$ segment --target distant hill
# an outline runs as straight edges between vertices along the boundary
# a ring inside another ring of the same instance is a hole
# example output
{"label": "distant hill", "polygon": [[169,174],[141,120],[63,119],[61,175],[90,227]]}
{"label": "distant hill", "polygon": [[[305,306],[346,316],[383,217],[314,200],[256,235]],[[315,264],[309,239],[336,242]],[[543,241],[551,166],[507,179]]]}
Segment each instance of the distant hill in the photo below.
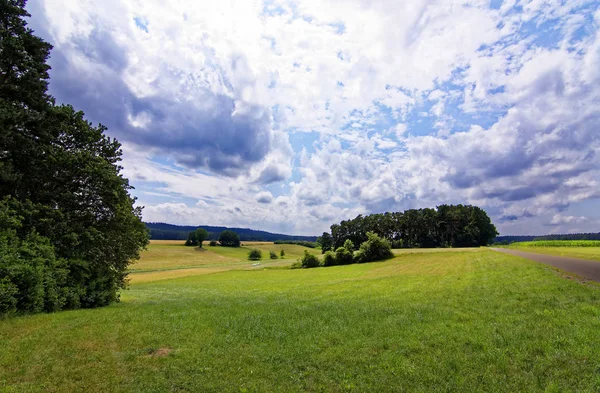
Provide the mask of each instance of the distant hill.
{"label": "distant hill", "polygon": [[560,240],[600,240],[600,233],[579,233],[575,234],[558,234],[538,236],[530,236],[526,235],[522,236],[499,236],[494,239],[494,243],[501,243],[508,244],[516,242],[535,241]]}
{"label": "distant hill", "polygon": [[235,228],[216,226],[207,226],[203,225],[197,226],[182,226],[163,223],[145,223],[146,227],[150,230],[151,239],[160,240],[186,240],[188,236],[189,232],[196,230],[198,228],[205,228],[209,233],[209,240],[216,240],[221,232],[225,230],[231,230],[237,233],[240,237],[240,241],[303,241],[316,242],[317,236],[301,236],[278,234],[245,228]]}

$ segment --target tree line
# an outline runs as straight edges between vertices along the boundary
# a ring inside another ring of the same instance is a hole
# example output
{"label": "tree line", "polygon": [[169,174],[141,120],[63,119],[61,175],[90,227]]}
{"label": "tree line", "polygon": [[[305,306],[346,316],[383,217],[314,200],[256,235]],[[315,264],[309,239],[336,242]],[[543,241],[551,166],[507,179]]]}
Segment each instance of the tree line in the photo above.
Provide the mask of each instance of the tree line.
{"label": "tree line", "polygon": [[240,228],[202,225],[196,226],[184,226],[161,223],[145,223],[146,227],[150,230],[151,238],[157,240],[187,240],[189,232],[194,231],[198,228],[203,228],[209,232],[208,240],[217,240],[219,234],[226,230],[230,230],[236,232],[240,237],[240,241],[301,241],[316,242],[316,236],[306,236],[288,235],[273,233],[245,228]]}
{"label": "tree line", "polygon": [[128,193],[132,188],[121,173],[121,146],[118,141],[105,135],[106,128],[102,125],[94,126],[70,105],[56,105],[53,97],[47,93],[49,67],[47,62],[52,46],[33,34],[26,22],[25,0],[0,0],[0,316],[16,313],[50,312],[65,309],[102,306],[119,299],[119,290],[126,286],[127,267],[148,241],[148,233],[141,219],[141,207],[135,207],[135,199]]}
{"label": "tree line", "polygon": [[401,212],[389,212],[364,216],[360,215],[353,219],[340,222],[331,226],[331,233],[325,232],[317,240],[323,252],[336,250],[349,240],[354,244],[361,244],[368,240],[368,233],[371,232],[390,242],[393,248],[474,247],[488,245],[498,234],[496,228],[485,211],[477,206],[465,205],[441,205],[436,208],[412,209]]}

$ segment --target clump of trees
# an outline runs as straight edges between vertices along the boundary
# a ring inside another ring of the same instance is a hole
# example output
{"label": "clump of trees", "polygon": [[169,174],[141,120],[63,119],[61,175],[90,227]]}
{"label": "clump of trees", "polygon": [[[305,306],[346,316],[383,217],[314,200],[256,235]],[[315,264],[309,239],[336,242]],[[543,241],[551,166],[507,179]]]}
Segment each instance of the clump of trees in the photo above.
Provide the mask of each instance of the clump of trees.
{"label": "clump of trees", "polygon": [[359,250],[355,251],[353,242],[347,239],[342,246],[337,248],[334,252],[329,250],[324,253],[322,264],[316,256],[305,251],[305,254],[299,262],[298,267],[308,268],[322,266],[326,267],[340,265],[346,265],[354,263],[363,263],[384,260],[393,257],[391,246],[389,241],[380,237],[372,232],[367,233],[367,240],[361,244]]}
{"label": "clump of trees", "polygon": [[46,63],[52,46],[33,34],[24,20],[28,17],[23,0],[2,1],[0,16],[0,164],[0,314],[48,312],[75,308],[104,306],[119,299],[119,290],[126,286],[128,267],[148,242],[148,233],[141,219],[141,207],[134,207],[135,199],[128,193],[132,188],[121,173],[121,146],[119,142],[105,135],[106,128],[102,125],[94,126],[70,105],[55,105],[54,98],[47,93],[49,67]]}
{"label": "clump of trees", "polygon": [[226,230],[222,232],[221,232],[219,236],[218,240],[221,246],[228,247],[240,247],[240,239],[239,235],[235,232],[230,230]]}
{"label": "clump of trees", "polygon": [[213,240],[211,240],[209,244],[212,248],[213,247],[217,246],[217,241]]}
{"label": "clump of trees", "polygon": [[262,254],[261,250],[257,249],[253,249],[249,251],[248,255],[248,259],[251,260],[258,260],[262,259]]}
{"label": "clump of trees", "polygon": [[188,238],[185,244],[187,246],[197,246],[201,248],[202,248],[203,243],[209,236],[209,232],[202,228],[199,228],[194,231],[190,232],[189,231]]}
{"label": "clump of trees", "polygon": [[343,221],[331,226],[331,233],[324,233],[317,241],[324,253],[329,250],[334,251],[343,245],[346,240],[350,240],[355,244],[361,244],[369,239],[367,233],[372,232],[399,248],[440,247],[468,247],[487,246],[499,234],[485,211],[476,206],[464,205],[442,205],[434,209],[413,209],[402,212],[375,214],[365,216],[359,215],[355,219]]}

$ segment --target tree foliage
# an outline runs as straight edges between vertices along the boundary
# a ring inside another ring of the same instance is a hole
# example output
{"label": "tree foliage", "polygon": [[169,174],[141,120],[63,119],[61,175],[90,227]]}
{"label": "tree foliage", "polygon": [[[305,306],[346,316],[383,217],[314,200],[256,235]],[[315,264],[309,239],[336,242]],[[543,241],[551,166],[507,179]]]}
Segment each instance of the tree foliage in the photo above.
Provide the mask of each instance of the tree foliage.
{"label": "tree foliage", "polygon": [[[66,308],[102,306],[118,299],[118,290],[126,286],[127,267],[147,243],[147,231],[141,220],[141,207],[134,207],[135,199],[128,194],[132,187],[120,173],[121,144],[105,135],[106,128],[102,125],[94,126],[84,119],[84,114],[67,105],[55,106],[52,97],[47,94],[48,67],[46,63],[51,47],[27,28],[24,18],[28,16],[22,0],[0,0],[0,197],[12,224],[5,224],[1,230],[3,257],[0,278],[2,308],[23,312],[53,311]],[[35,281],[25,284],[25,277]],[[18,303],[12,306],[15,295]]]}
{"label": "tree foliage", "polygon": [[240,247],[240,238],[236,232],[229,230],[224,230],[226,231],[221,232],[218,239],[221,246],[230,247]]}
{"label": "tree foliage", "polygon": [[328,245],[331,237],[331,247],[322,250],[335,249],[342,246],[346,240],[351,240],[355,245],[359,245],[368,240],[367,232],[372,232],[400,247],[410,248],[427,247],[467,247],[484,246],[490,243],[497,235],[497,230],[485,211],[475,206],[455,205],[442,205],[434,209],[413,209],[402,212],[375,214],[364,216],[360,215],[351,220],[346,220],[331,226],[331,235],[324,233],[319,239],[320,243]]}
{"label": "tree foliage", "polygon": [[302,267],[305,268],[311,268],[318,267],[320,266],[320,262],[317,256],[308,252],[306,249],[303,256],[300,261]]}
{"label": "tree foliage", "polygon": [[334,249],[333,241],[332,237],[329,233],[325,232],[321,236],[317,238],[317,243],[321,248],[323,253]]}
{"label": "tree foliage", "polygon": [[389,241],[380,237],[375,232],[367,232],[367,241],[361,243],[359,250],[357,251],[355,259],[357,263],[363,263],[384,260],[393,257],[393,254],[391,250],[391,246]]}
{"label": "tree foliage", "polygon": [[205,229],[201,228],[197,228],[195,232],[195,237],[198,247],[202,248],[203,243],[209,236],[209,232]]}
{"label": "tree foliage", "polygon": [[261,250],[257,249],[253,249],[249,251],[248,255],[248,259],[251,260],[258,260],[262,259],[262,254]]}

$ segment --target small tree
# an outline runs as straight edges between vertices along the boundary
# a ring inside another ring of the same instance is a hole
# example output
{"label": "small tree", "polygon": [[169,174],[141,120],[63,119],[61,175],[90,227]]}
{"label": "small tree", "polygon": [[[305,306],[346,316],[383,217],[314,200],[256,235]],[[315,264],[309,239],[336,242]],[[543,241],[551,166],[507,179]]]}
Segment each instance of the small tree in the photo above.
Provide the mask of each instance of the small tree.
{"label": "small tree", "polygon": [[376,234],[372,232],[367,233],[368,240],[362,243],[355,257],[356,262],[361,263],[382,260],[393,257],[393,255],[389,241],[381,238]]}
{"label": "small tree", "polygon": [[278,259],[278,257],[276,253],[272,251],[270,251],[270,259]]}
{"label": "small tree", "polygon": [[185,244],[187,246],[197,246],[198,244],[196,237],[196,232],[189,232],[188,237]]}
{"label": "small tree", "polygon": [[248,254],[248,259],[251,260],[258,260],[262,259],[262,253],[260,250],[256,249],[252,249]]}
{"label": "small tree", "polygon": [[239,236],[236,232],[229,230],[225,230],[220,234],[218,239],[221,246],[230,247],[239,247],[240,245],[240,240]]}
{"label": "small tree", "polygon": [[340,247],[336,250],[335,254],[335,258],[337,262],[337,264],[341,265],[345,265],[352,264],[353,262],[353,251],[349,250],[345,247]]}
{"label": "small tree", "polygon": [[209,245],[212,247],[218,246],[217,245],[217,241],[213,240],[211,240]]}
{"label": "small tree", "polygon": [[282,249],[280,252],[280,257],[283,259],[285,256],[285,251]]}
{"label": "small tree", "polygon": [[332,251],[326,251],[323,258],[323,266],[327,267],[328,266],[332,266],[337,265],[337,263],[335,255]]}
{"label": "small tree", "polygon": [[300,261],[303,268],[312,268],[320,266],[320,262],[316,255],[309,253],[305,249],[304,254],[304,255]]}
{"label": "small tree", "polygon": [[202,248],[203,242],[209,235],[208,231],[207,231],[203,228],[197,228],[195,232],[195,236],[197,243],[197,245],[201,248]]}

